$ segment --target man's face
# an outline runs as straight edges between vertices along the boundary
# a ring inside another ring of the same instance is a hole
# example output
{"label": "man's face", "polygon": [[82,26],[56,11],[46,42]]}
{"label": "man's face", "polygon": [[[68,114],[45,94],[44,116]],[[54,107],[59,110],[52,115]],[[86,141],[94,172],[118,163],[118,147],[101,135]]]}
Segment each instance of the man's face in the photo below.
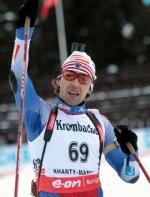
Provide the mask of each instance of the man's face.
{"label": "man's face", "polygon": [[66,71],[60,76],[62,77],[58,80],[58,84],[60,88],[60,90],[59,94],[60,98],[64,100],[67,104],[72,105],[74,106],[79,104],[85,100],[87,93],[91,92],[90,91],[90,87],[92,82],[92,80],[90,77],[90,76],[84,74],[80,74],[70,71]]}

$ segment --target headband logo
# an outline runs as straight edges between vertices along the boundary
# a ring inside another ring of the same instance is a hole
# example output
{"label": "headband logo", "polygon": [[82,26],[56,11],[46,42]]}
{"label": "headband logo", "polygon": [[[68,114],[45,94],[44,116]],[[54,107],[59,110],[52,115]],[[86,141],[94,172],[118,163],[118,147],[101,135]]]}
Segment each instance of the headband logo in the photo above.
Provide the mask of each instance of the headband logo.
{"label": "headband logo", "polygon": [[80,67],[83,65],[79,62],[76,62],[75,65],[75,67],[79,68]]}

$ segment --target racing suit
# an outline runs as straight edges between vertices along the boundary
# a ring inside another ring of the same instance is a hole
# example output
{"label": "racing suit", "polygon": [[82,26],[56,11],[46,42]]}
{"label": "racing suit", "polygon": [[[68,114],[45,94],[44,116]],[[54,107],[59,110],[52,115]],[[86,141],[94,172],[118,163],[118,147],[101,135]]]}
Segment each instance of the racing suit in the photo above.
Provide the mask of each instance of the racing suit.
{"label": "racing suit", "polygon": [[[50,141],[47,145],[43,161],[41,172],[41,183],[39,187],[39,197],[80,197],[85,195],[87,197],[103,197],[103,193],[100,181],[100,146],[98,134],[95,128],[95,126],[87,116],[84,102],[77,106],[71,106],[69,105],[59,98],[57,98],[55,104],[58,108],[58,112],[54,127],[53,133]],[[28,141],[31,152],[34,172],[36,177],[40,161],[44,142],[43,137],[51,110],[51,105],[38,96],[28,75],[27,74],[26,83],[26,92],[24,110],[24,123]],[[102,129],[103,141],[103,151],[106,160],[117,173],[120,178],[126,182],[135,182],[139,176],[139,169],[137,163],[131,155],[127,160],[127,155],[123,153],[119,146],[117,145],[113,127],[108,119],[96,110],[91,110],[99,121]],[[20,110],[21,96],[21,80],[23,64],[24,36],[24,28],[19,28],[16,32],[16,36],[12,60],[10,76],[10,83],[14,94],[15,100],[18,110]],[[33,28],[30,28],[30,38],[28,42],[29,46],[33,30]]]}

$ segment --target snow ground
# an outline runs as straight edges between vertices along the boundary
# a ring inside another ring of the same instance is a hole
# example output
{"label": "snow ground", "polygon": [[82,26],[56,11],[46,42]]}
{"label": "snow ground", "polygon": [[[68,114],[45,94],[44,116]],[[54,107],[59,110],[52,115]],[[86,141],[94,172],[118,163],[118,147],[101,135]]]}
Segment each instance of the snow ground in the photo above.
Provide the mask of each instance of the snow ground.
{"label": "snow ground", "polygon": [[[139,181],[135,184],[128,184],[123,182],[116,174],[107,163],[103,162],[102,161],[101,172],[101,179],[102,185],[104,192],[104,197],[150,197],[150,185],[147,180],[143,174],[141,170],[141,175]],[[19,185],[19,192],[18,197],[31,197],[30,192],[30,183],[33,175],[32,174],[30,165],[26,167],[24,167],[21,171]],[[15,175],[13,172],[11,175],[7,176],[0,177],[0,197],[13,197],[14,195]],[[142,157],[140,159],[148,173],[150,174],[150,155],[146,155],[148,156]]]}

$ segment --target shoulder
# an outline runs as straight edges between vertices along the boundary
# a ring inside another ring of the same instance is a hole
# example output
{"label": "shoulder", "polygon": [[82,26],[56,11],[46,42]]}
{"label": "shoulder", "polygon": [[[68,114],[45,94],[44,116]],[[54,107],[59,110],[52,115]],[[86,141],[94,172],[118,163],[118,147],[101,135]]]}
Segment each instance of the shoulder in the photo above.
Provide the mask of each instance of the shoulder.
{"label": "shoulder", "polygon": [[100,114],[101,118],[104,123],[104,124],[108,124],[112,126],[112,124],[110,120],[104,115]]}
{"label": "shoulder", "polygon": [[110,121],[105,115],[101,114],[99,110],[95,109],[87,109],[92,112],[100,122],[101,124],[102,122],[103,130],[104,130],[105,138],[104,137],[105,141],[104,146],[106,146],[116,140],[115,134],[114,133],[114,129],[112,123]]}
{"label": "shoulder", "polygon": [[89,109],[87,110],[91,112],[97,117],[95,118],[101,119],[104,124],[108,124],[112,126],[112,125],[110,121],[105,115],[101,114],[99,110],[97,109]]}

